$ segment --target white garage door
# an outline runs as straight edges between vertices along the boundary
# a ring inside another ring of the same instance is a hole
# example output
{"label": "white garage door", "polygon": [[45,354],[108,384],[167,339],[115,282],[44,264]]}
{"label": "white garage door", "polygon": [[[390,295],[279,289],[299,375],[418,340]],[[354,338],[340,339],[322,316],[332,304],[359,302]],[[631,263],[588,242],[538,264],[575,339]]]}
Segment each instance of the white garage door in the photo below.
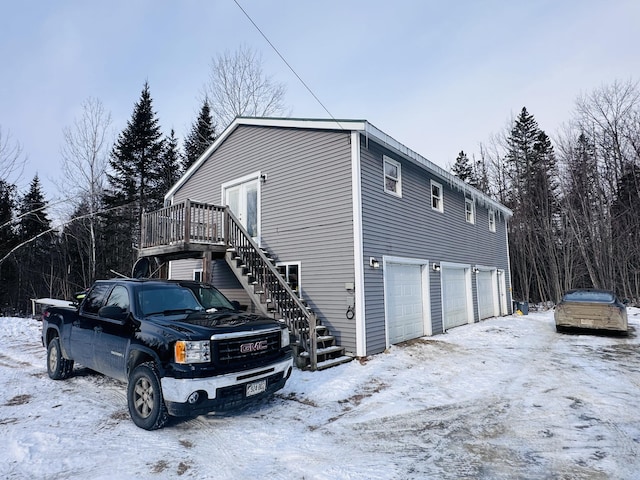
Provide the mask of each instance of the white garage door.
{"label": "white garage door", "polygon": [[387,323],[389,343],[393,344],[423,336],[424,330],[421,265],[415,264],[404,264],[388,263],[384,272],[386,285],[385,297],[387,316]]}
{"label": "white garage door", "polygon": [[478,306],[479,318],[483,319],[492,317],[496,315],[496,304],[495,306],[496,297],[494,290],[493,276],[491,271],[479,271],[477,274],[477,286]]}
{"label": "white garage door", "polygon": [[460,325],[467,324],[469,320],[468,309],[468,293],[465,270],[465,268],[443,267],[441,273],[442,278],[443,316],[443,324],[444,330]]}

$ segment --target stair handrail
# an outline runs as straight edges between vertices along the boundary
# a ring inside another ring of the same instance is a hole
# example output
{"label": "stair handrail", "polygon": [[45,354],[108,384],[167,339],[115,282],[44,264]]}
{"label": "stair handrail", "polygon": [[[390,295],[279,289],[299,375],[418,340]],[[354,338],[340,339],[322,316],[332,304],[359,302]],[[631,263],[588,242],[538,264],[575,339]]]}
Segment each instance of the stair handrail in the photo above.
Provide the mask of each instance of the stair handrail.
{"label": "stair handrail", "polygon": [[[311,370],[317,370],[317,338],[316,334],[317,318],[314,312],[310,311],[278,271],[269,259],[240,222],[233,214],[228,206],[225,206],[225,236],[228,247],[235,248],[237,254],[241,254],[239,246],[232,241],[231,226],[238,230],[242,235],[243,239],[251,248],[252,252],[254,252],[261,261],[261,267],[267,271],[277,280],[280,289],[286,293],[288,300],[294,303],[303,317],[305,317],[308,331],[296,327],[293,322],[283,310],[280,302],[274,302],[278,310],[278,312],[285,320],[289,329],[300,338],[300,344],[309,354]],[[267,283],[266,272],[254,272],[257,278],[262,274],[262,285],[266,290],[268,281]]]}

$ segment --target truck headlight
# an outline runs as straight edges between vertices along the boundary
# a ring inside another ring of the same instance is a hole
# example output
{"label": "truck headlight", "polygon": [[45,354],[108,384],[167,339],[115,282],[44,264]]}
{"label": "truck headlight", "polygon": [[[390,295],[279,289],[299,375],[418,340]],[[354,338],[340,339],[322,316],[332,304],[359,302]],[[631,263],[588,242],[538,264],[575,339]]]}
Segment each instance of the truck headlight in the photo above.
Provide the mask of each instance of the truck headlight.
{"label": "truck headlight", "polygon": [[210,347],[210,341],[206,340],[207,341],[176,341],[174,349],[175,361],[180,364],[201,363],[205,363],[210,362],[211,358]]}
{"label": "truck headlight", "polygon": [[281,330],[281,348],[287,347],[290,343],[290,337],[289,330],[286,328],[282,329]]}

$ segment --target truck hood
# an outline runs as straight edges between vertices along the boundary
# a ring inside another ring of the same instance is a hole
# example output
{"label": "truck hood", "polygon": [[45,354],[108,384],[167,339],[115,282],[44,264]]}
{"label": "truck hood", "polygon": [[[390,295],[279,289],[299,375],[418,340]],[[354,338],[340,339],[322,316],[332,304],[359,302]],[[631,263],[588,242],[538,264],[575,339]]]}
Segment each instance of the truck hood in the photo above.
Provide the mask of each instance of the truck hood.
{"label": "truck hood", "polygon": [[258,331],[281,326],[278,322],[265,316],[235,311],[224,310],[210,313],[200,312],[185,314],[157,315],[149,316],[146,320],[169,330],[173,330],[177,337],[207,338],[215,334],[252,330]]}

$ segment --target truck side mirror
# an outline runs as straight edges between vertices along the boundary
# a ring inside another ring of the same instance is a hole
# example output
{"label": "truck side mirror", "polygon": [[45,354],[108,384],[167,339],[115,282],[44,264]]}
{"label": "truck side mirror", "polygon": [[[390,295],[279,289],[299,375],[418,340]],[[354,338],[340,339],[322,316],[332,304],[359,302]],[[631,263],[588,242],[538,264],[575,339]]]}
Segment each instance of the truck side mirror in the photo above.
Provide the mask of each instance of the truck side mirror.
{"label": "truck side mirror", "polygon": [[235,300],[234,299],[231,303],[235,310],[239,311],[240,309],[241,311],[241,305],[239,301]]}

